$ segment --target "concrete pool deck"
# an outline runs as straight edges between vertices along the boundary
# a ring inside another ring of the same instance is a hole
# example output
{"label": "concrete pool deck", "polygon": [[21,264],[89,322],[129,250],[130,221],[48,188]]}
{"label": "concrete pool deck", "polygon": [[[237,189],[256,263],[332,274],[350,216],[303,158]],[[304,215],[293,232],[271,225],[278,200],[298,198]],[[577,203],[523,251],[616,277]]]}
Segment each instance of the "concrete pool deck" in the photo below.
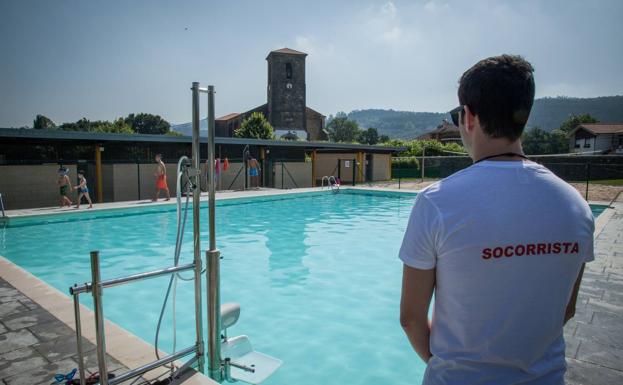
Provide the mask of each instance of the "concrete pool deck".
{"label": "concrete pool deck", "polygon": [[[51,384],[54,373],[65,373],[77,366],[76,362],[73,306],[70,298],[4,258],[0,256],[0,380],[3,385],[34,384]],[[623,384],[623,195],[610,206],[596,221],[595,261],[587,265],[580,292],[576,315],[565,327],[568,367],[566,384]],[[124,371],[129,367],[137,367],[153,359],[153,347],[110,321],[106,321],[107,343],[110,366],[113,371]],[[87,369],[94,370],[94,330],[93,313],[83,305],[81,309],[84,336],[86,340]],[[263,196],[319,191],[319,188],[291,190],[267,190],[218,193],[217,199]],[[34,215],[52,215],[78,211],[73,209],[49,208],[45,209],[11,210],[6,213],[13,218]],[[172,200],[165,203],[125,202],[96,205],[91,211],[112,208],[132,208],[176,203]],[[197,374],[183,383],[188,384],[216,384],[203,376]],[[163,370],[146,376],[151,379]]]}

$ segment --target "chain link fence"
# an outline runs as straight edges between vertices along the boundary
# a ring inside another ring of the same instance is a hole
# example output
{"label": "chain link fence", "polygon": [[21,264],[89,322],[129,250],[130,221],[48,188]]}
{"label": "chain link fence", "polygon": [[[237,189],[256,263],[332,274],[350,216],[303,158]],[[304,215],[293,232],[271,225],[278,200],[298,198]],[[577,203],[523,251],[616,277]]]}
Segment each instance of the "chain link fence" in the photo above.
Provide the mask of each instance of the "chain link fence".
{"label": "chain link fence", "polygon": [[[559,177],[573,186],[589,201],[612,202],[623,190],[623,156],[612,155],[600,156],[544,155],[529,156],[529,159],[543,165]],[[429,157],[396,157],[392,159],[392,180],[383,185],[400,189],[421,189],[434,182],[472,165],[472,159],[466,156],[431,156]]]}

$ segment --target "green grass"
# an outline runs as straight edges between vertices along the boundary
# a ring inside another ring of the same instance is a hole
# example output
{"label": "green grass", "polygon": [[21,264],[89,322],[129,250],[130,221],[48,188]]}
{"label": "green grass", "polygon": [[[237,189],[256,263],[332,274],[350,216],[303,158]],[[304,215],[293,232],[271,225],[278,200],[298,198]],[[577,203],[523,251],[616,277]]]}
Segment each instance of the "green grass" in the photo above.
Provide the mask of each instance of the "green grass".
{"label": "green grass", "polygon": [[588,183],[593,184],[605,185],[614,186],[623,186],[623,179],[610,179],[606,180],[592,180]]}

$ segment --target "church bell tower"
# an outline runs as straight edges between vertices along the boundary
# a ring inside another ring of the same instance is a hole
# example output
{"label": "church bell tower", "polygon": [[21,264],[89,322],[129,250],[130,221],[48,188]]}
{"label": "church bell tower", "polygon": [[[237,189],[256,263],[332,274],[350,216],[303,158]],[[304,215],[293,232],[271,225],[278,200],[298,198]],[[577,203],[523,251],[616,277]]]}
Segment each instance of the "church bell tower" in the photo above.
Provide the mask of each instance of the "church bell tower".
{"label": "church bell tower", "polygon": [[271,51],[266,59],[268,63],[268,80],[267,91],[268,119],[275,130],[302,130],[307,131],[306,122],[306,94],[305,71],[305,59],[308,54],[287,48]]}

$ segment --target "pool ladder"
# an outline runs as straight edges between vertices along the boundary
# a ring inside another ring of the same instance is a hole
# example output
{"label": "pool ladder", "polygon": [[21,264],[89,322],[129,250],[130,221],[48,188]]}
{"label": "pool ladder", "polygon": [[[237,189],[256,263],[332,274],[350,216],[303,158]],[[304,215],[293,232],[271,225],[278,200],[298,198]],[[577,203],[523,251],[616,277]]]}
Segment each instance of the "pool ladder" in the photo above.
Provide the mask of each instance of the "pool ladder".
{"label": "pool ladder", "polygon": [[331,189],[331,191],[335,193],[339,192],[340,184],[338,183],[336,178],[332,175],[330,176],[323,176],[321,184],[321,188],[324,189],[325,183],[325,179],[327,182],[327,187]]}

